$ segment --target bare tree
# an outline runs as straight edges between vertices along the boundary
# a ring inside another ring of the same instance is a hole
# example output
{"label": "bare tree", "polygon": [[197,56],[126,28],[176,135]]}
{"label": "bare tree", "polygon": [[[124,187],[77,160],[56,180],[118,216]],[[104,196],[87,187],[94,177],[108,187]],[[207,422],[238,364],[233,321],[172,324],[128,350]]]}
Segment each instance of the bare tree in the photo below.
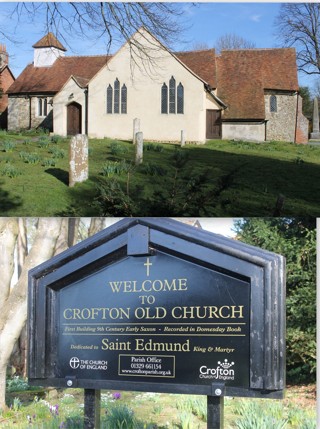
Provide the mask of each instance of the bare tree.
{"label": "bare tree", "polygon": [[[107,53],[109,52],[113,43],[129,41],[133,33],[143,27],[157,37],[161,42],[170,47],[182,32],[184,26],[180,18],[184,13],[182,8],[177,3],[143,2],[38,2],[17,2],[13,6],[9,16],[11,27],[14,22],[43,22],[44,32],[52,32],[69,47],[69,41],[78,38],[96,40],[100,39],[104,41]],[[8,38],[2,27],[0,34]]]}
{"label": "bare tree", "polygon": [[297,50],[297,58],[299,70],[307,74],[320,74],[320,48],[319,44],[320,30],[320,3],[282,3],[279,14],[276,19],[275,24],[277,35],[284,46],[294,46]]}
{"label": "bare tree", "polygon": [[192,44],[192,50],[206,50],[210,49],[210,48],[207,42],[196,42]]}
{"label": "bare tree", "polygon": [[251,49],[255,48],[255,43],[248,40],[240,36],[233,33],[228,33],[218,38],[216,42],[215,47],[218,52],[221,52],[222,50],[226,50],[237,49],[235,50],[244,49]]}
{"label": "bare tree", "polygon": [[[28,271],[32,268],[49,259],[56,254],[68,248],[68,244],[72,245],[77,242],[80,229],[84,227],[84,223],[77,219],[55,218],[26,219],[14,218],[0,218],[0,273],[0,306],[1,310],[0,319],[0,410],[6,408],[5,399],[6,375],[8,362],[25,324],[27,316],[27,295]],[[104,219],[87,219],[85,225],[88,234],[92,234],[104,228],[105,224]],[[27,247],[27,237],[30,242]],[[18,265],[20,269],[15,269]]]}

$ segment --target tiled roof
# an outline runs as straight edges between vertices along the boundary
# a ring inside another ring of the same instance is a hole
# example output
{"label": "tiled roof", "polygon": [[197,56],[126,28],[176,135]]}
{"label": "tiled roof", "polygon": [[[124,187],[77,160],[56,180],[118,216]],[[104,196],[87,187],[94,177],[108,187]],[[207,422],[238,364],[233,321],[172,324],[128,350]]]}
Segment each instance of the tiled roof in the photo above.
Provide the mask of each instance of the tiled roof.
{"label": "tiled roof", "polygon": [[216,60],[215,49],[210,49],[206,50],[202,50],[185,52],[181,52],[175,53],[175,56],[187,66],[191,70],[203,80],[207,83],[213,88],[216,88]]}
{"label": "tiled roof", "polygon": [[[298,85],[295,49],[291,48],[283,49],[259,49],[222,51],[221,55],[216,56],[214,49],[175,53],[174,55],[195,74],[217,91],[216,94],[219,99],[228,106],[224,113],[224,119],[235,120],[248,119],[259,120],[265,118],[264,89],[270,89],[288,91],[298,91]],[[31,64],[26,68],[8,90],[9,94],[21,94],[57,93],[72,75],[80,87],[85,87],[93,76],[107,63],[111,56],[59,57],[51,67],[35,67]]]}
{"label": "tiled roof", "polygon": [[66,51],[66,49],[57,39],[53,34],[53,33],[50,32],[46,35],[36,43],[32,46],[35,48],[54,47],[64,51]]}
{"label": "tiled roof", "polygon": [[28,65],[9,89],[7,92],[10,94],[29,93],[55,93],[59,91],[66,82],[72,75],[77,76],[78,83],[81,78],[81,85],[83,85],[85,80],[90,80],[108,61],[111,56],[74,56],[72,57],[59,57],[51,67],[34,67],[33,64]]}
{"label": "tiled roof", "polygon": [[224,119],[265,119],[264,90],[269,89],[288,91],[298,91],[297,71],[295,50],[292,48],[285,49],[262,49],[222,51],[221,55],[216,59],[217,63],[217,96],[227,104],[228,108],[224,113]]}

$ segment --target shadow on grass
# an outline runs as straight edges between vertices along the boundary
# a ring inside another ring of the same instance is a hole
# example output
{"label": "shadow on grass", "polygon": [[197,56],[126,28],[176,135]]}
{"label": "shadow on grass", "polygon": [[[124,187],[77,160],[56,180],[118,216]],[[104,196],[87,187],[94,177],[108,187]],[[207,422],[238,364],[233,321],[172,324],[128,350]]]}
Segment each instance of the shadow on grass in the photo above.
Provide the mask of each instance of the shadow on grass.
{"label": "shadow on grass", "polygon": [[[137,209],[131,214],[135,216],[151,216],[155,215],[170,216],[233,216],[237,217],[246,216],[283,216],[287,215],[300,216],[319,216],[320,210],[320,194],[317,189],[320,175],[320,166],[315,163],[304,161],[299,158],[291,160],[281,160],[267,157],[263,153],[258,154],[228,152],[220,149],[200,147],[191,149],[187,166],[181,169],[181,180],[178,184],[172,176],[172,172],[165,177],[157,177],[135,173],[130,181],[130,198]],[[97,197],[97,185],[100,178],[91,176],[89,181],[69,191],[71,203],[67,210],[56,215],[83,216],[101,216],[102,212],[94,202]],[[189,197],[186,185],[187,181],[183,177],[200,177],[208,169],[209,176],[205,183],[197,185],[188,208],[185,203]],[[164,165],[168,168],[168,161],[173,169],[173,160],[157,155],[155,162],[160,166]],[[320,151],[315,151],[314,158],[320,162]],[[185,186],[185,191],[174,192],[178,189],[177,184],[181,190]],[[124,183],[121,179],[123,191],[126,192]],[[170,210],[169,197],[172,201]],[[146,155],[145,163],[149,162]],[[141,191],[136,191],[140,185]],[[172,194],[176,194],[173,201]]]}
{"label": "shadow on grass", "polygon": [[[0,187],[0,217],[1,215],[2,217],[4,213],[8,211],[18,209],[22,204],[21,198],[18,196],[11,196],[9,192],[5,191]],[[0,181],[0,186],[3,184],[3,181]]]}
{"label": "shadow on grass", "polygon": [[46,170],[45,171],[45,172],[51,175],[60,181],[64,184],[68,186],[69,184],[69,172],[61,169],[59,168],[50,168]]}
{"label": "shadow on grass", "polygon": [[95,199],[97,196],[97,188],[101,180],[98,176],[91,176],[88,180],[82,183],[76,183],[74,187],[68,188],[67,192],[68,192],[70,203],[66,208],[53,214],[54,216],[71,217],[89,217],[100,216],[94,204]]}

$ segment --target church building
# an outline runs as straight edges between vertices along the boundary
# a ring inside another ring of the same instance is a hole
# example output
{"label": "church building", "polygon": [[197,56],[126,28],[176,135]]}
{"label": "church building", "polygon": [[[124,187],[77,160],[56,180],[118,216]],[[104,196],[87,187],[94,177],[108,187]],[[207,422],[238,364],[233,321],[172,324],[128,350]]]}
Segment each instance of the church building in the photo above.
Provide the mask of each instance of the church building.
{"label": "church building", "polygon": [[[129,140],[133,139],[133,123],[136,118],[140,120],[140,128],[146,141],[178,142],[183,130],[187,142],[202,143],[209,139],[226,139],[262,141],[276,140],[306,143],[308,138],[308,122],[302,114],[302,100],[299,94],[295,49],[291,48],[275,49],[227,50],[217,55],[214,49],[183,52],[171,52],[146,30],[142,27],[113,55],[87,56],[65,56],[66,50],[53,34],[49,33],[34,45],[34,60],[21,74],[7,91],[9,97],[8,116],[8,130],[44,127],[56,134],[64,136],[82,133],[92,138],[106,137]],[[138,46],[142,47],[138,55],[132,54]]]}
{"label": "church building", "polygon": [[8,96],[6,93],[7,89],[11,86],[15,79],[9,67],[9,56],[5,45],[0,44],[0,129],[7,129],[7,118]]}

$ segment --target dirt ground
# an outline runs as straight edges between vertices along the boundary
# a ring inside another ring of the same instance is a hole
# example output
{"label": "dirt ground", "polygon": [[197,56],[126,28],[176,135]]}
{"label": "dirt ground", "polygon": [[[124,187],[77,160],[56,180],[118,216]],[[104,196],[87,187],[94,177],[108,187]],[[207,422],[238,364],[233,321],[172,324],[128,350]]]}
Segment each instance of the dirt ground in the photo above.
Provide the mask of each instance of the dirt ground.
{"label": "dirt ground", "polygon": [[316,384],[310,384],[308,385],[301,385],[287,386],[286,392],[285,401],[292,403],[296,403],[298,407],[307,408],[316,408]]}

